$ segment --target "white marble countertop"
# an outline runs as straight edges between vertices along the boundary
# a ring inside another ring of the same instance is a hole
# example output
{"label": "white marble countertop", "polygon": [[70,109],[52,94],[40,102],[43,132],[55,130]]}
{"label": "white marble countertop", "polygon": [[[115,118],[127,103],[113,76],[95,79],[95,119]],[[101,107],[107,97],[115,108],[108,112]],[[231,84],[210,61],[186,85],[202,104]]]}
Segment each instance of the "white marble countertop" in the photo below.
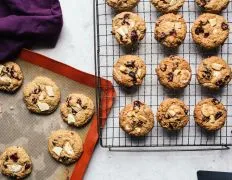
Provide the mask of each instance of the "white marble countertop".
{"label": "white marble countertop", "polygon": [[[102,148],[98,145],[93,156],[85,177],[86,180],[126,180],[130,179],[137,180],[149,180],[153,179],[160,180],[197,180],[196,174],[197,170],[210,170],[227,171],[231,170],[232,164],[232,150],[224,151],[185,152],[112,152]],[[64,17],[64,26],[58,43],[56,47],[52,49],[36,49],[36,51],[47,56],[63,62],[83,71],[94,74],[94,54],[93,25],[92,6],[93,0],[60,0]]]}

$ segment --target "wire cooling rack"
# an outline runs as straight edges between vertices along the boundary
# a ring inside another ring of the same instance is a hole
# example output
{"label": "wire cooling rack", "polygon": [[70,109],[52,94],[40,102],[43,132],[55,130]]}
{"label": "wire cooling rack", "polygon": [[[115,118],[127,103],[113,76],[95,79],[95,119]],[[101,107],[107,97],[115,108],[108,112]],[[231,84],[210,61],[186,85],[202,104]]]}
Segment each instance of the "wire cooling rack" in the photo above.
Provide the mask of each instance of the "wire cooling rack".
{"label": "wire cooling rack", "polygon": [[[197,46],[192,40],[191,36],[190,29],[194,21],[201,13],[194,0],[186,0],[183,6],[178,13],[182,14],[187,24],[188,29],[185,41],[177,50],[170,51],[166,49],[154,39],[154,27],[156,20],[160,15],[152,5],[149,0],[141,0],[139,5],[133,10],[145,19],[147,30],[145,38],[141,41],[137,50],[131,53],[139,56],[144,59],[147,69],[147,74],[142,85],[134,93],[127,93],[120,87],[116,83],[113,79],[112,74],[113,65],[119,57],[128,53],[124,52],[123,48],[119,45],[111,34],[112,26],[112,18],[116,15],[106,3],[106,0],[96,0],[94,5],[95,15],[95,52],[96,76],[104,78],[112,82],[117,94],[115,100],[114,105],[109,115],[105,125],[102,124],[102,114],[98,113],[99,127],[100,142],[102,147],[107,147],[112,150],[191,150],[227,149],[232,143],[232,88],[231,84],[227,86],[218,92],[215,92],[203,89],[198,83],[196,79],[196,68],[203,58],[213,55],[219,56],[226,60],[232,66],[232,37],[231,32],[228,39],[222,47],[215,51],[205,51]],[[179,132],[170,133],[161,128],[156,121],[153,130],[146,136],[139,138],[134,138],[127,135],[119,126],[119,112],[125,105],[130,103],[134,100],[139,100],[149,105],[155,114],[160,103],[167,97],[175,97],[183,100],[190,109],[189,114],[190,120],[187,126]],[[163,58],[172,54],[181,56],[188,60],[191,66],[193,74],[190,85],[182,91],[171,91],[162,87],[158,81],[155,71],[156,66]],[[228,118],[224,127],[220,130],[214,133],[207,133],[196,125],[194,121],[193,114],[194,107],[196,103],[206,97],[215,97],[220,100],[226,107],[228,111]],[[230,2],[228,8],[221,13],[228,21],[232,29],[232,3]],[[97,78],[98,87],[97,92],[98,112],[101,110],[101,99],[99,78]]]}

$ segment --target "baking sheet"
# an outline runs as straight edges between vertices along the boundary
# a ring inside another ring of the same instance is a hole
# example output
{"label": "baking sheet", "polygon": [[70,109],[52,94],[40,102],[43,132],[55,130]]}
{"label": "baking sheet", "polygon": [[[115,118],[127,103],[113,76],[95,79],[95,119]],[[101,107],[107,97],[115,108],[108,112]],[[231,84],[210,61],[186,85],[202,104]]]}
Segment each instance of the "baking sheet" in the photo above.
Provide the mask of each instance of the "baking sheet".
{"label": "baking sheet", "polygon": [[[61,102],[64,102],[69,93],[82,93],[91,98],[95,102],[95,88],[87,86],[60,75],[43,68],[19,59],[15,61],[21,66],[24,76],[24,82],[22,87],[14,94],[9,94],[0,92],[0,105],[2,113],[0,113],[0,153],[8,146],[15,145],[24,147],[32,159],[33,165],[33,170],[31,174],[27,179],[38,180],[38,179],[55,180],[66,180],[70,178],[75,165],[65,166],[55,161],[48,152],[47,147],[47,141],[51,131],[59,129],[67,129],[77,131],[84,142],[92,121],[91,121],[83,128],[73,128],[64,123],[60,115],[59,108],[51,115],[39,115],[31,113],[27,110],[22,98],[23,87],[37,76],[46,76],[54,80],[60,89],[61,91]],[[8,179],[1,175],[0,175],[0,179]]]}
{"label": "baking sheet", "polygon": [[[193,42],[190,31],[193,23],[198,16],[202,13],[194,0],[186,0],[183,7],[177,12],[183,15],[187,25],[187,32],[185,40],[179,48],[171,50],[164,47],[154,39],[154,28],[156,20],[161,15],[152,5],[149,0],[141,0],[136,8],[132,11],[137,13],[145,20],[147,29],[145,37],[139,44],[138,49],[131,52],[126,51],[123,47],[119,45],[111,33],[112,29],[112,20],[116,13],[107,5],[105,0],[95,0],[96,14],[96,44],[98,57],[96,61],[98,75],[112,82],[117,94],[114,105],[108,118],[106,125],[101,127],[101,143],[103,147],[114,148],[142,148],[171,147],[180,146],[178,147],[202,146],[208,148],[211,146],[232,146],[232,82],[220,91],[210,91],[201,87],[196,79],[196,69],[202,59],[212,55],[216,55],[226,60],[231,67],[232,65],[232,37],[231,30],[228,38],[224,45],[216,50],[211,51],[207,51],[200,48]],[[175,97],[183,100],[190,109],[190,120],[186,127],[179,132],[170,133],[166,131],[156,122],[152,131],[146,137],[138,138],[133,138],[127,135],[119,126],[119,112],[125,105],[130,103],[135,100],[139,100],[149,105],[155,114],[160,103],[168,97],[172,98]],[[165,89],[159,82],[156,74],[155,69],[161,60],[170,55],[178,55],[185,58],[191,65],[193,75],[189,86],[181,91],[173,91]],[[135,91],[128,93],[113,80],[112,74],[113,66],[119,57],[126,54],[134,54],[139,56],[145,61],[147,69],[147,74],[141,86]],[[195,104],[205,97],[216,97],[225,105],[228,111],[228,119],[224,127],[220,130],[214,133],[207,133],[197,126],[194,121],[193,112]],[[228,7],[221,13],[228,22],[232,30],[232,4],[230,0]]]}

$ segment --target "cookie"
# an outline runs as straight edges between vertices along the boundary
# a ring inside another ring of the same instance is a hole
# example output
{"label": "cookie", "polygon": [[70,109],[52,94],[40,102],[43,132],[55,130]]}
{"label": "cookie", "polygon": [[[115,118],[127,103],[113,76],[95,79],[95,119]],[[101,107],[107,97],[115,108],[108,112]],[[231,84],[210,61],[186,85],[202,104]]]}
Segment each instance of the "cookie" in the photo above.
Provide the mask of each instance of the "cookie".
{"label": "cookie", "polygon": [[170,98],[165,100],[160,104],[156,115],[158,123],[159,121],[160,126],[170,131],[176,131],[181,129],[185,127],[189,121],[188,113],[188,109],[189,109],[184,103],[184,102],[178,99],[174,98]]}
{"label": "cookie", "polygon": [[40,114],[49,114],[56,110],[60,100],[60,91],[55,82],[53,81],[49,78],[42,76],[38,76],[32,81],[26,85],[23,92],[24,100],[25,103],[27,108],[32,112]]}
{"label": "cookie", "polygon": [[160,83],[164,86],[171,89],[180,89],[184,88],[190,84],[192,73],[191,68],[189,64],[186,60],[181,57],[177,56],[171,56],[162,60],[156,69],[156,72]]}
{"label": "cookie", "polygon": [[32,162],[29,156],[25,150],[21,147],[16,146],[13,146],[6,148],[4,152],[1,154],[0,159],[0,170],[2,174],[11,178],[17,179],[21,179],[27,176],[31,173],[32,169]]}
{"label": "cookie", "polygon": [[204,48],[209,49],[217,48],[219,46],[223,44],[228,37],[229,33],[229,26],[227,22],[224,17],[219,15],[209,13],[205,13],[201,15],[195,20],[195,21],[191,29],[191,32],[193,40],[199,45]]}
{"label": "cookie", "polygon": [[124,86],[125,87],[130,87],[137,86],[141,85],[146,74],[146,66],[144,62],[140,57],[132,55],[124,55],[126,56],[121,56],[118,60],[114,65],[113,70],[113,77],[116,82],[120,85]]}
{"label": "cookie", "polygon": [[19,65],[13,62],[8,62],[4,64],[0,64],[0,90],[8,92],[14,92],[22,85],[23,81],[23,74]]}
{"label": "cookie", "polygon": [[82,94],[71,94],[67,97],[66,102],[65,102],[61,104],[61,109],[60,107],[61,115],[63,120],[70,125],[72,125],[78,127],[85,125],[92,117],[95,111],[94,104],[92,100],[88,97]]}
{"label": "cookie", "polygon": [[229,0],[196,0],[197,5],[200,7],[201,7],[202,10],[206,12],[213,13],[219,13],[227,7],[229,3]]}
{"label": "cookie", "polygon": [[136,44],[143,39],[145,35],[146,29],[145,21],[138,15],[134,13],[130,12],[122,12],[114,17],[112,21],[112,33],[115,37],[118,43],[127,47],[130,47]]}
{"label": "cookie", "polygon": [[185,21],[182,16],[182,15],[170,13],[159,17],[156,22],[155,25],[155,29],[154,33],[155,35],[155,39],[163,45],[169,48],[175,48],[179,46],[184,40],[186,36],[187,30],[186,22]]}
{"label": "cookie", "polygon": [[221,88],[225,86],[231,81],[232,75],[231,69],[227,63],[222,59],[221,58],[216,56],[212,56],[203,60],[199,66],[197,72],[197,78],[201,86],[206,87],[212,89],[217,89]]}
{"label": "cookie", "polygon": [[119,117],[119,123],[121,128],[128,134],[132,136],[144,136],[148,134],[152,129],[154,125],[154,115],[150,107],[147,105],[139,101],[135,101],[131,104],[129,104],[124,107],[121,111]]}
{"label": "cookie", "polygon": [[224,126],[227,116],[227,111],[224,106],[221,102],[214,98],[209,98],[202,100],[195,106],[194,113],[194,117],[195,121],[199,126],[208,131],[215,131],[222,128]]}
{"label": "cookie", "polygon": [[59,162],[63,164],[68,165],[73,163],[77,161],[80,157],[83,151],[83,146],[82,141],[80,137],[76,132],[67,130],[59,130],[52,132],[49,138],[48,143],[48,149],[52,157]]}
{"label": "cookie", "polygon": [[178,11],[183,5],[185,1],[186,0],[151,0],[151,2],[155,8],[159,11],[163,13],[174,13]]}
{"label": "cookie", "polygon": [[110,7],[119,12],[126,11],[130,11],[135,7],[137,6],[140,0],[107,0],[107,3]]}

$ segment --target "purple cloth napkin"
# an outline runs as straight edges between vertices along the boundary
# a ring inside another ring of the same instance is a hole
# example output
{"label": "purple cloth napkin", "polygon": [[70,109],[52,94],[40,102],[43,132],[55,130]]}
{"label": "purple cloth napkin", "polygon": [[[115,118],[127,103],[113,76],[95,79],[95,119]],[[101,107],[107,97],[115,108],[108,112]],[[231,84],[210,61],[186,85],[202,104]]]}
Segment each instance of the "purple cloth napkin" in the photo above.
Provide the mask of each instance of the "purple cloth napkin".
{"label": "purple cloth napkin", "polygon": [[35,44],[43,44],[47,46],[54,46],[57,40],[61,30],[63,24],[61,7],[60,6],[59,0],[0,0],[0,61],[15,57],[20,51],[23,47],[27,47],[31,46]]}

